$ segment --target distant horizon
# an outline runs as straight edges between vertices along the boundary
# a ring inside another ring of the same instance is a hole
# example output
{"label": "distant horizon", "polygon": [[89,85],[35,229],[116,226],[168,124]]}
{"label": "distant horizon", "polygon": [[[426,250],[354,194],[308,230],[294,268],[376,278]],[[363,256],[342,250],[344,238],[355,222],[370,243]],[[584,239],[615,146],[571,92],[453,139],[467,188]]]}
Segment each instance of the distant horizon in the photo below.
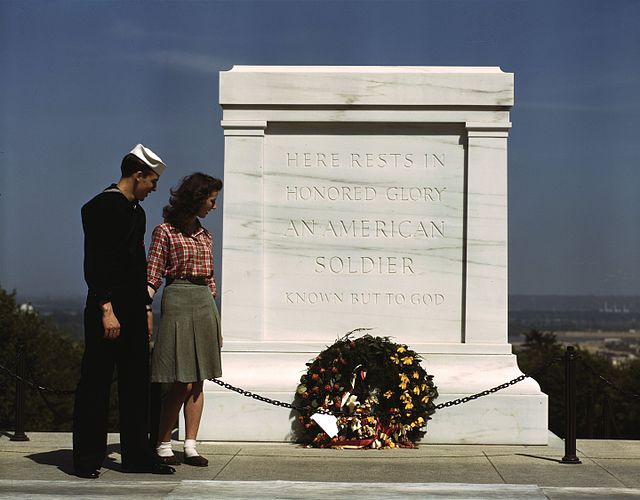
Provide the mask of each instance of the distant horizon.
{"label": "distant horizon", "polygon": [[[541,0],[534,2],[511,0],[403,1],[350,0],[323,2],[260,0],[93,2],[33,0],[1,0],[0,9],[0,286],[30,294],[59,297],[83,295],[81,205],[118,178],[121,158],[139,141],[153,149],[168,165],[156,191],[143,204],[147,217],[147,246],[153,227],[162,222],[162,207],[168,202],[169,190],[186,174],[200,169],[224,180],[224,140],[218,94],[219,74],[235,65],[374,66],[437,66],[496,67],[515,75],[515,97],[508,142],[508,274],[511,295],[599,296],[640,294],[640,210],[637,126],[640,120],[640,65],[631,63],[640,60],[640,0]],[[223,188],[218,208],[204,223],[214,236],[215,273],[222,283],[222,221],[225,192]]]}
{"label": "distant horizon", "polygon": [[[555,297],[562,298],[591,298],[595,299],[618,298],[640,299],[640,294],[604,294],[600,295],[592,294],[530,294],[510,293],[507,297],[512,298],[525,297],[534,298],[538,297],[543,298],[551,298]],[[54,295],[49,293],[42,294],[34,293],[23,293],[16,289],[16,296],[17,300],[32,302],[35,300],[46,300],[50,299],[61,300],[79,299],[84,300],[86,297],[86,292],[82,293],[70,293],[58,295]],[[3,289],[8,293],[13,293],[14,290]],[[3,283],[0,283],[1,288]]]}

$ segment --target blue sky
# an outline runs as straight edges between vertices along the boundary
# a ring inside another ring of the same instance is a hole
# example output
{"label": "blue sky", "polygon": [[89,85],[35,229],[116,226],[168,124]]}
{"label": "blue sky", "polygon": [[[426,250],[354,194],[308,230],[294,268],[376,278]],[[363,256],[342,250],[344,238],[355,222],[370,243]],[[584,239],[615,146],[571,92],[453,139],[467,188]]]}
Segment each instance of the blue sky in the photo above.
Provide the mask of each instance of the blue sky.
{"label": "blue sky", "polygon": [[[498,66],[515,74],[516,93],[509,144],[509,293],[564,294],[640,294],[640,197],[636,192],[640,183],[640,34],[640,2],[633,0],[583,0],[309,1],[78,1],[0,0],[0,286],[22,294],[65,295],[83,293],[80,206],[117,177],[121,157],[138,141],[150,146],[170,165],[156,193],[145,201],[149,229],[160,222],[169,187],[185,174],[202,169],[222,178],[223,142],[218,101],[218,72],[236,64],[336,65]],[[216,262],[220,264],[222,213],[207,218],[207,226],[217,234]]]}

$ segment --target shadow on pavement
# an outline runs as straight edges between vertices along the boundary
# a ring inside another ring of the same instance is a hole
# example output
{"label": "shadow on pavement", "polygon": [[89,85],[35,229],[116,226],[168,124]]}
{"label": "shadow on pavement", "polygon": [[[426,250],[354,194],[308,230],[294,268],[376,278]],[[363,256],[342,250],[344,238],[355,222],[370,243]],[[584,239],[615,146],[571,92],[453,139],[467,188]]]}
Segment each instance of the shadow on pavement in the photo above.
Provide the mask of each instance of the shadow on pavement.
{"label": "shadow on pavement", "polygon": [[[56,466],[58,469],[66,474],[75,476],[73,464],[73,451],[70,449],[60,449],[39,453],[35,453],[25,456],[38,464]],[[120,448],[119,444],[111,444],[107,446],[107,455],[102,467],[106,469],[121,471],[121,467],[112,456],[113,453],[120,453]]]}
{"label": "shadow on pavement", "polygon": [[557,463],[561,463],[563,462],[559,459],[548,457],[534,455],[521,453],[515,453],[516,456],[520,456],[538,459],[542,460],[551,461]]}

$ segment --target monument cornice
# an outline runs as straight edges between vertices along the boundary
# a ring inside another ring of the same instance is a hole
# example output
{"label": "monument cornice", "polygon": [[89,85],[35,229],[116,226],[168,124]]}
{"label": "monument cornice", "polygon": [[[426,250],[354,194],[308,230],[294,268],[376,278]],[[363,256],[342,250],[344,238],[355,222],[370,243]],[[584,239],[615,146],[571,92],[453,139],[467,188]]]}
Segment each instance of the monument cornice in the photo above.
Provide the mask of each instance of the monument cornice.
{"label": "monument cornice", "polygon": [[230,70],[220,73],[220,103],[223,107],[236,105],[271,106],[346,106],[492,106],[511,107],[514,100],[514,74],[503,72],[499,67],[401,67],[341,66],[235,66]]}

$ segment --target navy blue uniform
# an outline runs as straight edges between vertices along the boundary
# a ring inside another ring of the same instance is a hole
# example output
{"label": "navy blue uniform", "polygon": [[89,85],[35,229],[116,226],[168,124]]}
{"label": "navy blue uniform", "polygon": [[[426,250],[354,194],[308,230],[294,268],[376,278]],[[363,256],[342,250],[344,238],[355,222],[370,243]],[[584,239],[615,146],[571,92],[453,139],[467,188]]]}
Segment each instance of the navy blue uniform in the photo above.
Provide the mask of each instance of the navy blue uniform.
{"label": "navy blue uniform", "polygon": [[[73,453],[76,470],[95,470],[101,467],[106,454],[110,386],[116,368],[118,384],[121,449],[123,467],[132,469],[149,465],[153,457],[148,437],[149,397],[149,360],[146,305],[150,302],[146,282],[146,256],[144,246],[146,219],[144,211],[137,201],[131,203],[113,184],[82,207],[82,220],[85,239],[84,275],[89,289],[84,313],[85,349],[75,402],[73,433]],[[114,313],[121,326],[119,338],[105,340],[100,304],[111,301]]]}

